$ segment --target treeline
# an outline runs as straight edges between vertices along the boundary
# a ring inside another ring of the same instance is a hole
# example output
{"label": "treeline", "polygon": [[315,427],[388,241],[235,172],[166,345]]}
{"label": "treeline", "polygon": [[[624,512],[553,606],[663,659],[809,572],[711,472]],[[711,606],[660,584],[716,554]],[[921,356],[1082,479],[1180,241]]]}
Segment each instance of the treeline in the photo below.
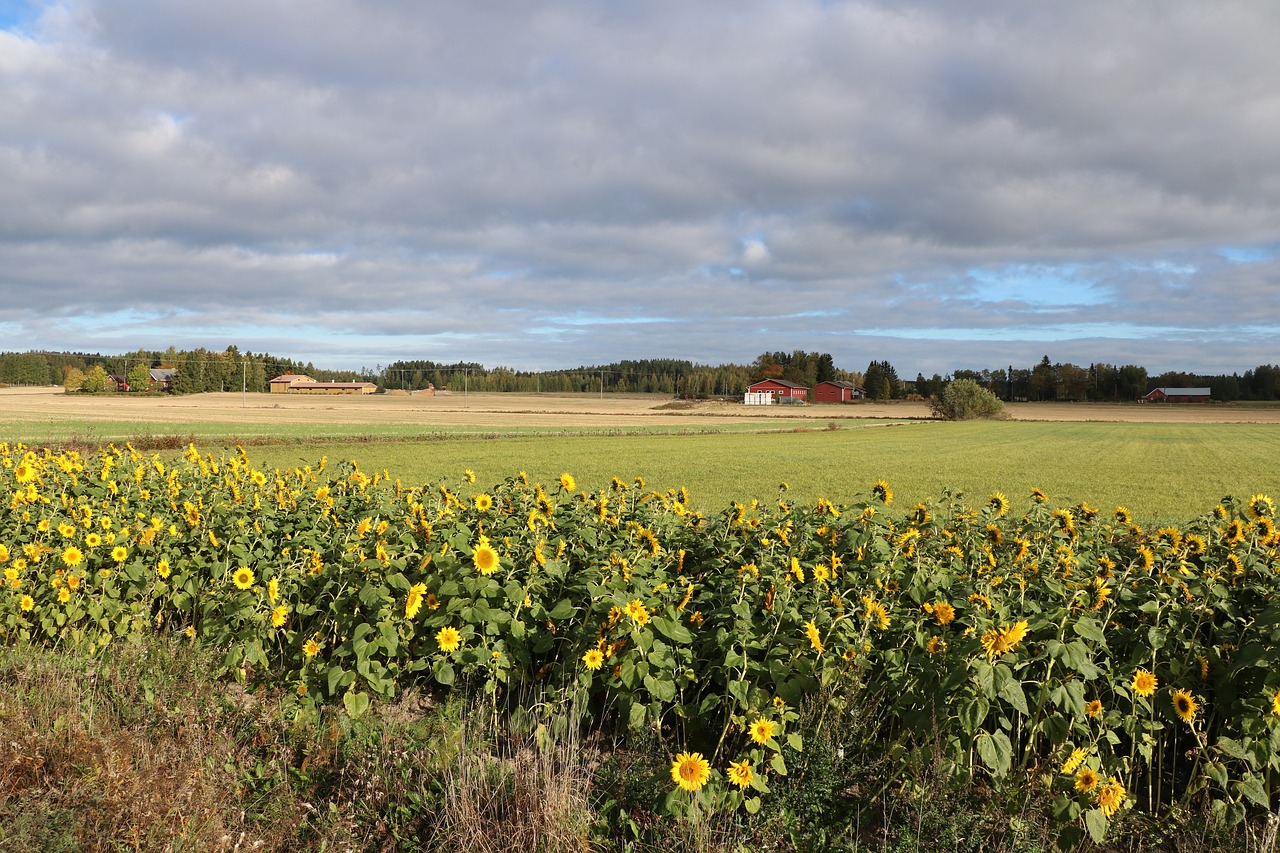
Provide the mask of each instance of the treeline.
{"label": "treeline", "polygon": [[[267,392],[270,379],[284,373],[303,373],[321,381],[351,380],[359,375],[355,372],[326,370],[291,359],[239,350],[235,345],[224,350],[181,350],[171,347],[164,351],[140,350],[126,354],[28,352],[24,353],[0,353],[0,385],[62,385],[69,370],[85,377],[137,376],[138,368],[176,368],[173,391],[177,393],[197,393],[213,391],[236,391]],[[90,382],[88,390],[100,390],[95,382]]]}
{"label": "treeline", "polygon": [[960,368],[945,376],[917,374],[914,381],[902,379],[890,361],[872,359],[861,373],[837,367],[830,353],[800,351],[763,353],[750,364],[703,365],[681,359],[640,359],[551,371],[523,371],[468,362],[445,363],[426,360],[407,360],[357,371],[333,371],[291,359],[243,351],[231,345],[224,350],[143,350],[121,355],[90,353],[0,353],[0,385],[61,385],[69,370],[127,376],[139,367],[176,369],[174,393],[237,391],[267,392],[271,378],[286,373],[301,373],[320,381],[368,381],[385,390],[417,390],[610,393],[629,392],[666,394],[689,398],[739,397],[749,384],[770,377],[810,387],[827,380],[852,382],[873,399],[940,396],[947,384],[957,379],[971,379],[1006,401],[1079,401],[1132,402],[1157,387],[1209,387],[1214,401],[1280,401],[1280,366],[1262,365],[1241,374],[1202,374],[1167,372],[1151,377],[1143,366],[1098,362],[1086,366],[1051,362],[1047,355],[1036,365],[976,370]]}

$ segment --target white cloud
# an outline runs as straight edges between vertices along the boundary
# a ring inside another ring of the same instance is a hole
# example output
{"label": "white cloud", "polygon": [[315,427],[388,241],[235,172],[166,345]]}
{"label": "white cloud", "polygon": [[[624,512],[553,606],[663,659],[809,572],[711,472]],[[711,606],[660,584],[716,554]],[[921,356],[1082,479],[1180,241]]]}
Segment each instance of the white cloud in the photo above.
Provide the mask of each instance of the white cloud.
{"label": "white cloud", "polygon": [[[6,347],[126,349],[185,341],[224,347],[240,328],[256,348],[319,362],[329,353],[365,364],[419,356],[550,367],[646,355],[746,361],[765,349],[824,348],[852,370],[877,357],[905,360],[900,373],[947,371],[962,354],[991,367],[1051,344],[1054,360],[1136,360],[1154,369],[1243,370],[1275,357],[1242,329],[1280,327],[1276,224],[1280,206],[1280,106],[1272,82],[1280,77],[1280,10],[1245,0],[1208,5],[1190,0],[1037,5],[761,0],[654,4],[585,2],[440,4],[213,0],[62,0],[19,32],[0,31],[0,295],[7,301]],[[1021,269],[1082,271],[1089,298],[1071,299],[1073,279],[1054,298],[1018,299],[1019,280],[1004,278],[999,300],[973,285]],[[95,330],[94,319],[132,305],[166,305],[165,321]]]}

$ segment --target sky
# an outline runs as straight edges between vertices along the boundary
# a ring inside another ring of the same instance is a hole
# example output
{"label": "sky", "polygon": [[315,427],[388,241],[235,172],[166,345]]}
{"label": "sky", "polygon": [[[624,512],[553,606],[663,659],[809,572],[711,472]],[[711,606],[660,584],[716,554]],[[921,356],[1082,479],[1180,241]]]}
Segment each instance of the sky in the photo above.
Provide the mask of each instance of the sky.
{"label": "sky", "polygon": [[887,358],[902,376],[1051,362],[1139,364],[1157,372],[1232,373],[1280,360],[1280,3],[1245,0],[1084,0],[1068,3],[834,0],[439,0],[0,0],[0,351],[238,348],[349,370],[416,358],[545,371],[642,358],[683,358],[702,364],[749,363],[764,351],[827,351],[847,371]]}

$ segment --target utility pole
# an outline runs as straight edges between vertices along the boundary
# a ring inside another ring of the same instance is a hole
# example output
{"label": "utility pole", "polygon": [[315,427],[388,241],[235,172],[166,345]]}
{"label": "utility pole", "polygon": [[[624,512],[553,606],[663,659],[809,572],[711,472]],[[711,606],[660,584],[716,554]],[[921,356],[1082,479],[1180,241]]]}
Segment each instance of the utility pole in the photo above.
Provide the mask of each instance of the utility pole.
{"label": "utility pole", "polygon": [[600,398],[603,402],[604,384],[604,372],[602,369],[600,372]]}
{"label": "utility pole", "polygon": [[242,408],[247,408],[247,361],[242,361]]}

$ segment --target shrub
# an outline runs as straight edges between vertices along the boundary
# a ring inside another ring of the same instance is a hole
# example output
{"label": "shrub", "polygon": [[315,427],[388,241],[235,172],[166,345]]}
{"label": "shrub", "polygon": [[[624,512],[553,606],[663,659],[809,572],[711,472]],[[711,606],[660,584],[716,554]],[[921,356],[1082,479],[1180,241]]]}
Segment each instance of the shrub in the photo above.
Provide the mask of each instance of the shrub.
{"label": "shrub", "polygon": [[978,418],[998,419],[1006,417],[1002,401],[991,392],[970,379],[959,379],[950,383],[944,390],[940,398],[934,396],[930,400],[931,413],[936,417],[951,420],[962,420]]}

